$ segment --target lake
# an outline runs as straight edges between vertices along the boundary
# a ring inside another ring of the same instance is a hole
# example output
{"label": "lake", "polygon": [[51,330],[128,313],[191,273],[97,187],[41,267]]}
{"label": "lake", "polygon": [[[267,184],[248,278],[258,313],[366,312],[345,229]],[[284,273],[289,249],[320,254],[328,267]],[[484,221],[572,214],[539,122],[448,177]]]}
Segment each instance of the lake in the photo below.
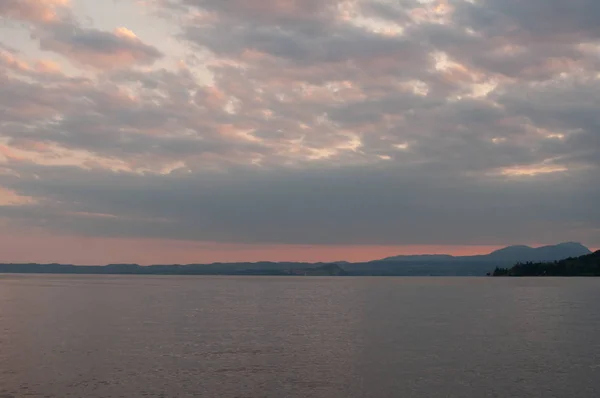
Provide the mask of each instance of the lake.
{"label": "lake", "polygon": [[383,397],[600,397],[600,279],[439,278],[261,277],[0,275],[0,397],[226,397],[321,397],[326,398]]}

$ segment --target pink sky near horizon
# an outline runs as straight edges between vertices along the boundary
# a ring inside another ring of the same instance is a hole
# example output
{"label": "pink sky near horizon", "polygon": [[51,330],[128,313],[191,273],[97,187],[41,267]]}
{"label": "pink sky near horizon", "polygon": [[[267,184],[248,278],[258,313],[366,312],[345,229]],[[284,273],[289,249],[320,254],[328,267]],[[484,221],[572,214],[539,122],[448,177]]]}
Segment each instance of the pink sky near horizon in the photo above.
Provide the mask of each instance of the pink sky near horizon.
{"label": "pink sky near horizon", "polygon": [[111,263],[136,263],[144,265],[227,262],[286,261],[311,262],[344,261],[356,262],[373,260],[396,255],[423,254],[440,254],[465,255],[486,254],[501,247],[492,245],[397,245],[329,245],[233,244],[153,239],[104,238],[48,235],[39,233],[29,234],[0,234],[0,263],[26,263],[30,262],[43,263],[70,263],[84,265],[99,265]]}

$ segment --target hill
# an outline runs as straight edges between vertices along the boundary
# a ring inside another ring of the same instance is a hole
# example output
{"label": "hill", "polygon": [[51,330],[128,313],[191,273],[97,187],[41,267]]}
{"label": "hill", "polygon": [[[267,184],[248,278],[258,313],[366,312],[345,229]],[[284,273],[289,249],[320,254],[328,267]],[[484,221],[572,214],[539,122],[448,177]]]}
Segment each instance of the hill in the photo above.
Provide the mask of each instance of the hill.
{"label": "hill", "polygon": [[513,264],[517,262],[535,261],[539,262],[548,261],[553,261],[571,257],[575,257],[591,253],[589,249],[580,243],[572,242],[562,243],[534,248],[523,245],[519,245],[509,246],[495,251],[486,255],[462,256],[452,256],[447,254],[425,255],[403,255],[390,257],[375,261],[390,262],[400,262],[404,261],[411,262],[419,261],[436,262],[446,262],[451,261],[470,262],[474,261],[481,262],[505,262]]}
{"label": "hill", "polygon": [[275,276],[301,275],[312,276],[339,276],[346,275],[345,271],[339,264],[309,263],[285,263],[259,262],[257,263],[223,263],[176,265],[158,265],[142,266],[135,264],[111,264],[103,266],[79,266],[67,264],[0,264],[0,273],[61,274],[131,274],[154,275],[220,275]]}
{"label": "hill", "polygon": [[510,268],[498,268],[494,271],[493,276],[600,276],[600,250],[594,253],[574,258],[570,258],[558,261],[550,262],[543,262],[533,263],[535,262],[520,263]]}
{"label": "hill", "polygon": [[570,242],[553,245],[534,248],[526,246],[512,246],[492,252],[488,256],[489,258],[498,259],[514,262],[541,262],[554,261],[562,259],[590,254],[592,252],[580,243]]}
{"label": "hill", "polygon": [[175,265],[160,265],[142,266],[135,264],[112,264],[104,266],[80,266],[64,264],[0,264],[0,273],[85,274],[124,274],[165,275],[283,275],[336,276],[340,275],[359,276],[483,276],[497,268],[509,267],[518,262],[550,262],[583,255],[590,253],[589,249],[579,243],[562,243],[557,245],[534,248],[526,246],[510,246],[486,255],[470,256],[430,255],[397,256],[375,261],[352,263],[341,261],[333,263],[262,262],[252,262]]}
{"label": "hill", "polygon": [[295,275],[314,276],[340,276],[347,275],[346,271],[341,267],[337,264],[327,264],[311,268],[305,268],[295,269],[291,270],[291,274]]}

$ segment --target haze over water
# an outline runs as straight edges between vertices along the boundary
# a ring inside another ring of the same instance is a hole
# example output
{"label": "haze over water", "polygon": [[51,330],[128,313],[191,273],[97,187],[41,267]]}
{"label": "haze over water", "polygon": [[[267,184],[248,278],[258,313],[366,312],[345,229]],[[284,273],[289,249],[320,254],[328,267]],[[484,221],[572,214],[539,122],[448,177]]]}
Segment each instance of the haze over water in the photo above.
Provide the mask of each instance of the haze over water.
{"label": "haze over water", "polygon": [[397,278],[191,277],[65,276],[10,276],[0,276],[0,397],[232,397],[597,397],[600,393],[600,279]]}

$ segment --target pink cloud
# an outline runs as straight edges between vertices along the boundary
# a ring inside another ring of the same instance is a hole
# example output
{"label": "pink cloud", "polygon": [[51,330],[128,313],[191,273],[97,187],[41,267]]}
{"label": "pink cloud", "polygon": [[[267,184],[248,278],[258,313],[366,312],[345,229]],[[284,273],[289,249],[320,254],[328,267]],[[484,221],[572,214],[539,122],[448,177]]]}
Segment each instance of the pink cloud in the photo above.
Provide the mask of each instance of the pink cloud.
{"label": "pink cloud", "polygon": [[11,190],[4,188],[0,185],[0,207],[5,206],[20,206],[35,203],[34,199],[30,197],[22,196],[15,192]]}
{"label": "pink cloud", "polygon": [[0,50],[0,65],[4,65],[9,68],[15,71],[20,72],[27,72],[31,70],[29,63],[24,60],[17,57],[17,55],[7,51]]}
{"label": "pink cloud", "polygon": [[48,23],[58,21],[60,11],[68,6],[70,0],[2,0],[0,3],[0,14],[7,17],[36,23]]}
{"label": "pink cloud", "polygon": [[60,65],[53,61],[49,60],[40,60],[35,63],[35,68],[37,72],[44,74],[62,74]]}

